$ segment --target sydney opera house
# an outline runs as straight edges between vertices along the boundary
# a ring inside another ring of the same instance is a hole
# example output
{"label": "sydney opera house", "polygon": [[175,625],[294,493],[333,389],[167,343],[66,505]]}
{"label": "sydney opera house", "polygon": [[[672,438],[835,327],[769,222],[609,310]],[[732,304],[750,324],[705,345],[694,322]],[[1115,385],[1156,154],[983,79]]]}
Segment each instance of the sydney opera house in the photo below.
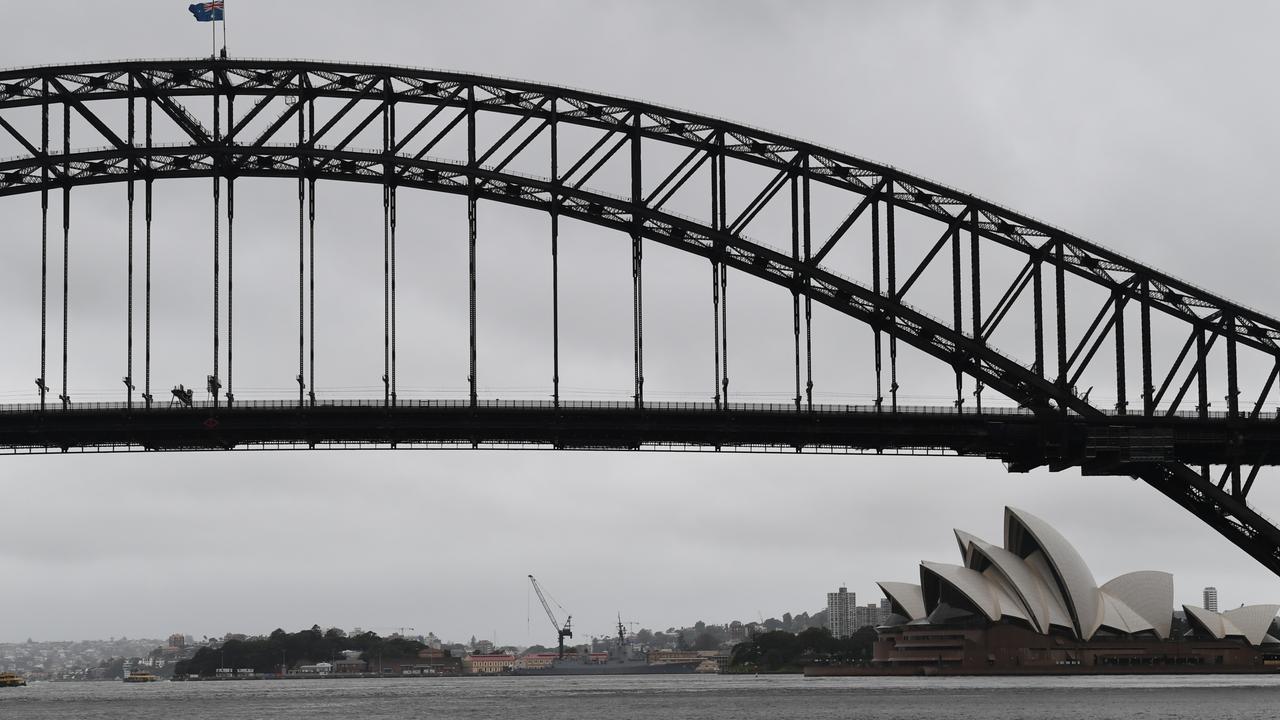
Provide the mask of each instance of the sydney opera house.
{"label": "sydney opera house", "polygon": [[1280,672],[1280,641],[1268,634],[1280,605],[1253,605],[1218,613],[1184,605],[1185,628],[1174,634],[1173,577],[1165,572],[1141,571],[1125,574],[1099,585],[1080,553],[1050,524],[1022,510],[1005,508],[1003,547],[956,529],[962,564],[923,562],[919,568],[919,583],[878,582],[890,602],[893,615],[880,627],[872,664],[882,672],[964,673],[1251,672]]}

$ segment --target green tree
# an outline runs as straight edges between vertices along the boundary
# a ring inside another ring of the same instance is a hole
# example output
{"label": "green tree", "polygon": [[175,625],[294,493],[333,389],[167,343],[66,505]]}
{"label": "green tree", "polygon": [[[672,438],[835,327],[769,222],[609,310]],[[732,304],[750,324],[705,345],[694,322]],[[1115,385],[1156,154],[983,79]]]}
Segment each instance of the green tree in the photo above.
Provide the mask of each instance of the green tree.
{"label": "green tree", "polygon": [[761,672],[797,672],[803,665],[820,660],[836,660],[844,662],[861,661],[870,658],[872,646],[877,638],[873,628],[865,628],[849,638],[839,639],[833,637],[827,628],[811,627],[798,634],[781,631],[761,632],[748,641],[735,645],[731,652],[731,665],[740,669]]}
{"label": "green tree", "polygon": [[110,658],[100,662],[99,667],[105,668],[105,677],[113,679],[123,679],[124,675],[123,667],[125,662],[125,658]]}
{"label": "green tree", "polygon": [[310,629],[291,634],[279,629],[264,638],[252,638],[244,640],[230,640],[217,647],[206,646],[199,649],[191,659],[179,662],[175,670],[176,675],[196,674],[203,676],[213,675],[218,667],[252,668],[259,673],[277,672],[283,660],[292,666],[334,659],[345,650],[361,651],[367,661],[379,655],[386,657],[412,657],[427,646],[419,642],[402,638],[383,639],[372,632],[346,638],[344,633],[321,632],[316,625]]}

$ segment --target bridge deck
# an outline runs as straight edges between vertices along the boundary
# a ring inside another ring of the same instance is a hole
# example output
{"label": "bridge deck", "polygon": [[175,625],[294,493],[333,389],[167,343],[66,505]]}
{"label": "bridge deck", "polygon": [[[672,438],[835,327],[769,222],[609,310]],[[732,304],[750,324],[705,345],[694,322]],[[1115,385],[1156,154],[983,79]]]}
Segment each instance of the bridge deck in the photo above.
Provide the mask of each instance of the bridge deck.
{"label": "bridge deck", "polygon": [[1072,414],[1045,417],[1017,408],[987,408],[981,412],[944,407],[901,407],[896,410],[854,405],[818,405],[810,408],[778,404],[716,406],[709,403],[648,403],[641,410],[628,403],[480,402],[406,401],[390,407],[379,401],[340,401],[308,405],[279,401],[237,402],[234,406],[203,404],[146,407],[116,404],[52,406],[42,411],[38,405],[0,406],[0,450],[11,452],[67,451],[92,449],[181,450],[230,449],[241,447],[460,446],[508,446],[571,449],[706,449],[748,451],[778,450],[825,452],[945,453],[1002,459],[1013,469],[1081,465],[1088,472],[1121,472],[1126,464],[1174,461],[1195,464],[1238,462],[1276,464],[1277,458],[1266,451],[1280,443],[1280,421],[1269,419],[1119,416],[1087,418]]}

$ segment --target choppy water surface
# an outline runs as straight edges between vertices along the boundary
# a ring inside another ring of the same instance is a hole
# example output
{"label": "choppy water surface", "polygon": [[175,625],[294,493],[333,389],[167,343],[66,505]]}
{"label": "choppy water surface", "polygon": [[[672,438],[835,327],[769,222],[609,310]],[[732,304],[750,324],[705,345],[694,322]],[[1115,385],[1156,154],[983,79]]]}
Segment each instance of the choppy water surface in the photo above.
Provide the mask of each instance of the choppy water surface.
{"label": "choppy water surface", "polygon": [[1217,720],[1271,719],[1280,716],[1280,676],[1078,678],[832,678],[709,676],[649,676],[608,678],[579,677],[158,683],[131,686],[120,683],[40,683],[26,688],[0,689],[0,717],[4,720],[84,719],[93,720],[197,720],[455,718],[520,718],[524,720],[672,720],[678,718],[724,720],[886,718],[955,718],[980,720],[1024,718],[1213,718]]}

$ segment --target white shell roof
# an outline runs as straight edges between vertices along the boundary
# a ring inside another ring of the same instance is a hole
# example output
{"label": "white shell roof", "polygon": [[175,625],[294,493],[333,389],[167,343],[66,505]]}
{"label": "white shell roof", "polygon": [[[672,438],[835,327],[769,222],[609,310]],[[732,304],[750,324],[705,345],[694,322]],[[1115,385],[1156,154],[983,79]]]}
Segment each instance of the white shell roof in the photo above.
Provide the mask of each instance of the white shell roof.
{"label": "white shell roof", "polygon": [[885,596],[900,609],[905,612],[907,619],[913,621],[922,619],[927,616],[923,599],[921,586],[917,584],[901,582],[877,582]]}
{"label": "white shell roof", "polygon": [[1280,605],[1260,605],[1244,606],[1217,614],[1201,607],[1184,605],[1183,607],[1189,620],[1216,639],[1238,637],[1246,639],[1250,644],[1257,645],[1262,644],[1268,637],[1267,633],[1273,620],[1280,611]]}
{"label": "white shell roof", "polygon": [[1103,617],[1101,626],[1123,633],[1131,634],[1155,629],[1152,624],[1120,600],[1104,592],[1101,594],[1103,609]]}
{"label": "white shell roof", "polygon": [[[994,589],[986,578],[976,571],[960,566],[926,561],[921,563],[920,569],[923,586],[927,574],[931,574],[953,588],[968,600],[992,621],[1000,620],[1001,610]],[[931,613],[935,608],[925,607]]]}
{"label": "white shell roof", "polygon": [[[1088,641],[1102,626],[1119,633],[1152,632],[1164,639],[1170,635],[1173,601],[1173,580],[1169,572],[1141,571],[1122,575],[1099,587],[1082,557],[1064,537],[1042,519],[1017,508],[1005,507],[1005,547],[999,547],[961,530],[953,531],[965,566],[926,562],[920,564],[921,584],[879,582],[882,591],[916,623],[946,621],[935,615],[939,602],[932,589],[946,585],[992,621],[1015,617],[1044,634],[1057,627]],[[1280,606],[1249,606],[1219,614],[1187,606],[1187,615],[1197,626],[1216,637],[1241,637],[1256,645],[1269,638],[1266,633]]]}
{"label": "white shell roof", "polygon": [[1043,553],[1038,550],[1024,559],[1025,563],[1035,574],[1038,580],[1049,611],[1050,624],[1059,627],[1066,629],[1076,635],[1076,630],[1067,607],[1066,601],[1058,585],[1054,579],[1053,574],[1048,562]]}
{"label": "white shell roof", "polygon": [[962,562],[966,567],[980,571],[984,568],[976,567],[971,545],[976,542],[981,542],[980,539],[973,535],[955,528],[953,532],[958,543]]}
{"label": "white shell roof", "polygon": [[990,567],[985,572],[981,573],[988,583],[993,595],[997,598],[1002,617],[1013,617],[1034,625],[1030,612],[1021,601],[1015,589],[996,568]]}
{"label": "white shell roof", "polygon": [[1167,639],[1170,633],[1174,592],[1172,575],[1166,572],[1150,571],[1138,571],[1119,576],[1104,584],[1101,588],[1103,594],[1122,602],[1146,621],[1161,639]]}
{"label": "white shell roof", "polygon": [[1216,639],[1223,639],[1230,636],[1242,636],[1241,631],[1220,614],[1195,606],[1183,605],[1184,611],[1188,620]]}
{"label": "white shell roof", "polygon": [[1020,558],[1009,551],[976,538],[972,538],[970,554],[976,559],[980,558],[986,561],[1003,576],[1012,588],[1020,603],[1029,615],[1028,620],[1039,632],[1047,632],[1051,622],[1056,621],[1061,625],[1070,625],[1068,613],[1050,592],[1038,575]]}
{"label": "white shell roof", "polygon": [[1055,529],[1043,520],[1023,510],[1006,506],[1006,548],[1023,558],[1032,551],[1022,542],[1018,548],[1012,545],[1023,533],[1030,536],[1044,553],[1053,572],[1055,582],[1059,585],[1080,637],[1087,639],[1092,637],[1102,621],[1102,602],[1098,586],[1090,570],[1074,547]]}
{"label": "white shell roof", "polygon": [[1226,611],[1220,614],[1238,629],[1245,638],[1253,645],[1260,645],[1266,637],[1272,623],[1280,609],[1279,605],[1250,605]]}

